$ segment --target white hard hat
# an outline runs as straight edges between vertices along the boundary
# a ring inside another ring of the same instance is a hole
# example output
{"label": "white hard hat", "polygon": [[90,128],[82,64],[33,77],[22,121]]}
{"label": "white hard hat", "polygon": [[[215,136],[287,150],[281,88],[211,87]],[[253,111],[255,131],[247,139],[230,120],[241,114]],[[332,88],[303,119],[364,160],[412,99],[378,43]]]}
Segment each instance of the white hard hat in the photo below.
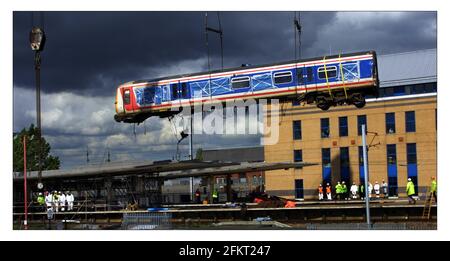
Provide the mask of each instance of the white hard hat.
{"label": "white hard hat", "polygon": [[411,178],[408,178],[408,181],[411,181]]}

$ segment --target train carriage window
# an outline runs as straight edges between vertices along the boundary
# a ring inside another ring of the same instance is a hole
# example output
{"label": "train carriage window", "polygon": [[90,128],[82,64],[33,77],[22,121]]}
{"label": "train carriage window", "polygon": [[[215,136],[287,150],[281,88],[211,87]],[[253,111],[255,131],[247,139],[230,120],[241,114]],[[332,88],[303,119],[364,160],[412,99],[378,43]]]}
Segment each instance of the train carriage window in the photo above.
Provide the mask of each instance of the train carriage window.
{"label": "train carriage window", "polygon": [[[327,66],[326,69],[326,73],[328,78],[335,78],[337,74],[337,67],[335,66]],[[325,71],[325,67],[319,67],[318,70],[318,75],[319,79],[324,79],[326,78]]]}
{"label": "train carriage window", "polygon": [[298,84],[304,84],[303,68],[297,68],[297,74]]}
{"label": "train carriage window", "polygon": [[288,83],[292,82],[292,72],[288,71],[289,72],[280,72],[274,73],[273,78],[274,76],[274,83],[277,84],[281,84]]}
{"label": "train carriage window", "polygon": [[313,71],[311,67],[308,67],[307,70],[307,80],[308,82],[312,82],[313,80]]}
{"label": "train carriage window", "polygon": [[178,84],[171,84],[171,96],[172,100],[174,100],[178,99]]}
{"label": "train carriage window", "polygon": [[244,77],[236,77],[231,80],[232,87],[233,89],[246,88],[250,87],[250,77],[246,76]]}
{"label": "train carriage window", "polygon": [[182,98],[188,98],[188,93],[187,84],[188,83],[185,82],[181,83],[181,90]]}
{"label": "train carriage window", "polygon": [[130,90],[125,90],[124,92],[123,101],[125,105],[131,104],[130,103]]}

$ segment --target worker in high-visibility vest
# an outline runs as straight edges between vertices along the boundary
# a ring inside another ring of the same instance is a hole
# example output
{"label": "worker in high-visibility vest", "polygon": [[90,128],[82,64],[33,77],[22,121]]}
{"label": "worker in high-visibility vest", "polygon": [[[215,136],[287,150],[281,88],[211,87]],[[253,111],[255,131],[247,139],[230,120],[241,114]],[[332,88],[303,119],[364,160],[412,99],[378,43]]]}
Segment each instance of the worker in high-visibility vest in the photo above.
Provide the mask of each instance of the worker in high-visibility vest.
{"label": "worker in high-visibility vest", "polygon": [[435,200],[436,204],[437,202],[437,185],[436,178],[434,177],[432,177],[432,180],[430,190],[431,196],[433,196]]}
{"label": "worker in high-visibility vest", "polygon": [[342,187],[342,196],[344,199],[345,200],[349,199],[348,198],[348,189],[345,183],[345,181],[342,181],[341,185]]}
{"label": "worker in high-visibility vest", "polygon": [[330,185],[331,184],[327,183],[326,190],[327,199],[330,200],[332,200],[331,191],[332,190]]}
{"label": "worker in high-visibility vest", "polygon": [[38,195],[37,200],[38,206],[38,210],[40,211],[44,211],[45,198],[42,193],[43,192],[39,192]]}
{"label": "worker in high-visibility vest", "polygon": [[359,191],[361,200],[364,200],[365,198],[365,192],[364,187],[365,189],[365,184],[363,183],[361,183],[359,187]]}
{"label": "worker in high-visibility vest", "polygon": [[214,189],[212,196],[213,200],[213,203],[218,203],[218,193],[217,189]]}
{"label": "worker in high-visibility vest", "polygon": [[342,191],[342,186],[340,182],[338,181],[336,187],[335,185],[336,197],[339,201],[341,199]]}
{"label": "worker in high-visibility vest", "polygon": [[408,178],[408,182],[406,188],[406,192],[408,196],[408,198],[409,204],[413,203],[414,205],[416,202],[416,201],[413,197],[415,194],[415,189],[414,184],[411,179],[412,178]]}
{"label": "worker in high-visibility vest", "polygon": [[323,189],[322,184],[319,184],[318,191],[318,193],[319,201],[323,200]]}

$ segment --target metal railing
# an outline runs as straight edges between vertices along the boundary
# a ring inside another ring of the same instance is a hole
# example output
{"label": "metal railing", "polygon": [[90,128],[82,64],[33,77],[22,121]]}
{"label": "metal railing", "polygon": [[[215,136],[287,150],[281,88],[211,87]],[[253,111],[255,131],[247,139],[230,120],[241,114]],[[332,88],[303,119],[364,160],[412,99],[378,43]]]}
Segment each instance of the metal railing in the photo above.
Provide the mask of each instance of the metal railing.
{"label": "metal railing", "polygon": [[146,213],[124,213],[122,223],[122,229],[127,230],[140,230],[161,229],[168,229],[172,228],[171,217],[172,219],[172,214],[163,212],[148,212]]}
{"label": "metal railing", "polygon": [[310,223],[306,224],[306,229],[309,230],[437,230],[437,224],[432,222],[426,223],[428,222],[415,222],[413,223],[374,223],[369,226],[365,223],[324,223],[326,224],[320,223]]}

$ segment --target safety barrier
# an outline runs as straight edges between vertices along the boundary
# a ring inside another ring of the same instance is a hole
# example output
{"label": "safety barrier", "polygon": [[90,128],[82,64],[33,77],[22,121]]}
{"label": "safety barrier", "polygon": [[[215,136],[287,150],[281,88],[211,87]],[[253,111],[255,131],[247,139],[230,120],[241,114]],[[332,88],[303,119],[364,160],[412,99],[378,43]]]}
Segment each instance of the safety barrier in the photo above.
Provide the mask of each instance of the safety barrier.
{"label": "safety barrier", "polygon": [[430,222],[428,223],[422,222],[420,223],[375,223],[368,226],[367,223],[328,223],[324,224],[316,223],[315,224],[311,223],[306,224],[306,229],[309,230],[437,230],[437,224]]}
{"label": "safety barrier", "polygon": [[161,229],[171,229],[172,225],[171,223],[172,215],[171,213],[161,212],[148,212],[146,213],[124,213],[122,221],[122,229],[127,230],[140,230]]}

